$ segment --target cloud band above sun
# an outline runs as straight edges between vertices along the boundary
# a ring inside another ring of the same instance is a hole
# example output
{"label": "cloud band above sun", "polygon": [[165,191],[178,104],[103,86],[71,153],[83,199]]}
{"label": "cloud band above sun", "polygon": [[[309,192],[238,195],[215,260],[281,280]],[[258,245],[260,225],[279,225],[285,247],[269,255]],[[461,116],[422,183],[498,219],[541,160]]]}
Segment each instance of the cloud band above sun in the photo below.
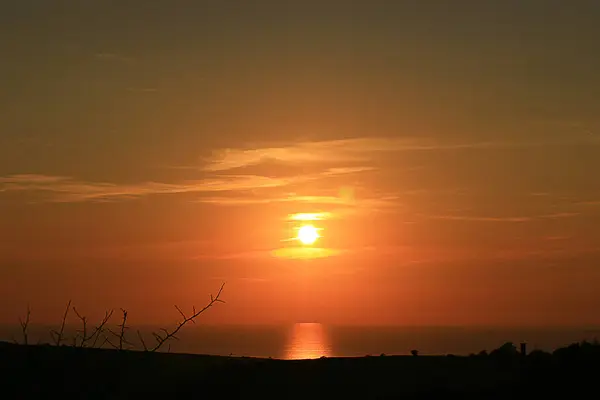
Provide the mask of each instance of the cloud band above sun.
{"label": "cloud band above sun", "polygon": [[[390,204],[398,205],[399,191],[382,193],[370,188],[368,197],[356,199],[352,192],[339,192],[340,187],[334,180],[352,181],[364,174],[375,174],[382,171],[374,161],[383,153],[393,155],[399,152],[422,151],[439,151],[517,147],[529,147],[564,144],[564,141],[526,142],[442,142],[420,137],[399,138],[358,138],[324,141],[300,142],[278,147],[262,147],[250,149],[234,148],[217,150],[197,167],[198,179],[167,182],[148,181],[134,183],[100,182],[71,177],[46,174],[17,174],[0,177],[0,193],[20,192],[35,193],[35,202],[99,202],[132,200],[143,196],[158,195],[196,194],[194,201],[224,205],[288,202],[337,205],[347,207],[381,209]],[[277,168],[272,168],[269,174],[253,172],[246,170],[273,160],[283,164],[302,168],[286,174]],[[297,190],[300,185],[316,186],[331,179],[331,183],[326,186],[333,188],[327,194],[304,188]],[[599,140],[593,135],[586,139],[589,144],[600,144]],[[577,142],[581,139],[573,139],[570,143]]]}

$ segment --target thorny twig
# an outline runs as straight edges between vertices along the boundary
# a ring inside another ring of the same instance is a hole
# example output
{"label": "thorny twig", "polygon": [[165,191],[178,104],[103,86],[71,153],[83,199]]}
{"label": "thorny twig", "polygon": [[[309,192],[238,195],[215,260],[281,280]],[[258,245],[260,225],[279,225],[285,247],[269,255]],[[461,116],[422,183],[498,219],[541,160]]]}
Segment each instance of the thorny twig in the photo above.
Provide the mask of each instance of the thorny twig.
{"label": "thorny twig", "polygon": [[54,338],[54,339],[56,346],[60,346],[60,345],[64,338],[64,330],[67,318],[71,305],[71,300],[69,300],[63,317],[61,326],[60,331],[54,331],[56,330],[51,331],[51,333]]}
{"label": "thorny twig", "polygon": [[83,316],[81,316],[74,306],[73,311],[76,315],[82,322],[82,329],[78,331],[76,337],[75,335],[74,343],[74,347],[77,347],[77,339],[80,335],[81,339],[80,347],[85,347],[85,343],[88,339],[87,334],[87,317]]}
{"label": "thorny twig", "polygon": [[128,312],[123,309],[121,309],[123,316],[122,322],[119,326],[119,332],[117,333],[109,329],[109,332],[113,335],[118,338],[118,344],[116,345],[111,342],[107,337],[105,342],[108,342],[112,347],[120,350],[124,350],[124,344],[131,345],[131,343],[126,340],[125,335],[128,328],[126,325]]}
{"label": "thorny twig", "polygon": [[[119,350],[124,350],[124,345],[133,346],[126,338],[128,313],[125,309],[121,309],[123,316],[121,324],[118,325],[119,331],[115,332],[110,329],[106,329],[106,325],[113,315],[114,310],[106,311],[104,317],[99,324],[90,332],[88,328],[88,318],[80,314],[75,307],[72,307],[75,314],[81,320],[82,328],[78,330],[75,336],[72,340],[72,347],[86,347],[91,340],[91,347],[96,348],[101,336],[105,340],[97,347],[102,348],[107,343],[112,347]],[[161,329],[162,333],[152,333],[157,343],[154,347],[149,348],[140,331],[138,329],[137,334],[145,351],[149,351],[156,352],[172,339],[179,340],[177,334],[188,322],[196,323],[195,319],[211,307],[217,303],[225,303],[219,298],[222,292],[225,284],[223,282],[216,296],[210,295],[210,302],[198,311],[193,306],[192,313],[189,317],[175,304],[175,307],[182,317],[182,319],[174,330]],[[53,330],[50,332],[55,345],[60,346],[66,339],[64,334],[67,318],[73,301],[69,300],[62,319],[60,330]],[[28,330],[30,321],[31,310],[28,304],[25,320],[19,318],[23,338],[23,342],[26,346],[29,342]],[[102,334],[107,331],[118,339],[117,343],[113,345],[108,336]],[[168,350],[170,353],[171,347],[170,342],[168,345]]]}
{"label": "thorny twig", "polygon": [[158,333],[152,332],[157,342],[157,344],[149,351],[155,352],[159,350],[165,343],[171,339],[179,340],[176,335],[188,322],[195,323],[196,318],[208,309],[217,303],[224,303],[224,301],[219,299],[225,284],[223,282],[216,296],[210,295],[210,302],[197,312],[194,306],[192,315],[188,316],[177,306],[175,306],[183,318],[174,330],[170,331],[161,328],[164,334],[162,335]]}
{"label": "thorny twig", "polygon": [[104,331],[105,326],[108,322],[110,319],[112,315],[114,310],[110,310],[105,312],[105,316],[104,318],[101,322],[95,329],[95,337],[93,334],[94,340],[92,344],[92,347],[96,347],[96,345],[100,336]]}
{"label": "thorny twig", "polygon": [[[77,335],[75,340],[80,336],[81,340],[78,347],[86,347],[86,343],[93,339],[92,347],[95,347],[100,335],[104,330],[105,325],[109,320],[112,315],[113,310],[105,312],[105,316],[98,326],[96,326],[92,332],[88,336],[87,321],[87,317],[80,315],[74,306],[73,311],[82,322],[82,329],[78,331],[78,335]],[[75,347],[77,347],[77,342],[75,341]]]}
{"label": "thorny twig", "polygon": [[22,332],[23,340],[23,344],[28,345],[28,328],[30,320],[31,310],[29,304],[27,306],[27,313],[25,319],[25,320],[19,318],[19,320]]}
{"label": "thorny twig", "polygon": [[144,349],[144,351],[148,351],[148,348],[142,335],[140,331],[138,330],[137,329],[137,334]]}

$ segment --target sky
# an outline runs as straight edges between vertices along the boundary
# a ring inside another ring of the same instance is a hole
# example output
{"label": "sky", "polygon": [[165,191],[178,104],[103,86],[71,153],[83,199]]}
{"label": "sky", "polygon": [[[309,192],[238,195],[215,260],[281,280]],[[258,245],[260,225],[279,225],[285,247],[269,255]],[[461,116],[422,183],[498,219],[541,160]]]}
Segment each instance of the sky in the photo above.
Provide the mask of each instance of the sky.
{"label": "sky", "polygon": [[[205,304],[224,282],[223,303],[202,317],[206,323],[257,324],[312,322],[347,325],[598,325],[600,321],[600,136],[600,3],[596,1],[440,1],[215,1],[80,1],[7,0],[0,3],[0,322],[16,322],[30,303],[33,322],[58,322],[69,299],[92,318],[110,308],[127,308],[132,323],[160,323],[179,319],[174,303],[187,310]],[[294,236],[308,217],[321,236],[312,246],[302,245]]]}

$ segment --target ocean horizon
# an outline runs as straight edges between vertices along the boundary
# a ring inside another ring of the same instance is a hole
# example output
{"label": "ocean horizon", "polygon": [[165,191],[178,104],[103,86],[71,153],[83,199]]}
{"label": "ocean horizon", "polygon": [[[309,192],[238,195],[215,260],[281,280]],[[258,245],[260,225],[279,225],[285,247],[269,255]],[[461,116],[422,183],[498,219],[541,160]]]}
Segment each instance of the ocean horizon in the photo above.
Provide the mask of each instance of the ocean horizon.
{"label": "ocean horizon", "polygon": [[[179,353],[286,359],[306,359],[324,357],[358,357],[370,355],[408,355],[413,349],[424,355],[463,355],[476,354],[484,350],[489,352],[508,342],[518,343],[526,342],[528,351],[539,350],[549,351],[580,341],[593,341],[600,338],[600,327],[453,327],[447,326],[435,327],[413,326],[339,326],[316,323],[295,323],[297,324],[262,326],[244,325],[195,325],[186,327],[177,335],[180,340],[173,340],[161,350]],[[128,349],[144,350],[137,334],[138,329],[148,345],[155,343],[151,332],[159,332],[158,326],[129,327],[126,337],[131,344]],[[29,343],[47,343],[51,342],[50,331],[57,326],[31,325],[29,332]],[[0,325],[0,340],[23,342],[19,325]],[[71,344],[78,326],[67,326],[65,330],[65,344]],[[104,348],[111,347],[105,343]]]}

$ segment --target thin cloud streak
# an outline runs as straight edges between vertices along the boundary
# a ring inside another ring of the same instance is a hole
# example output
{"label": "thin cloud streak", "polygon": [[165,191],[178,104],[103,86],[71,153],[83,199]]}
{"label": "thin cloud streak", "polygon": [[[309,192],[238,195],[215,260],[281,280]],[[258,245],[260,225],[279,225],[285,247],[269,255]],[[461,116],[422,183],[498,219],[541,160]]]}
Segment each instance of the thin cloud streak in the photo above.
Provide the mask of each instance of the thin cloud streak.
{"label": "thin cloud streak", "polygon": [[[61,202],[108,201],[133,199],[143,196],[158,194],[233,192],[246,192],[258,189],[280,188],[323,179],[378,170],[370,165],[374,160],[376,153],[386,152],[461,149],[476,149],[552,145],[566,143],[556,141],[517,143],[484,142],[464,143],[444,143],[422,138],[355,138],[315,142],[304,142],[282,147],[270,147],[254,149],[225,149],[214,153],[202,170],[206,173],[218,173],[207,178],[170,183],[150,181],[131,184],[124,184],[105,182],[88,182],[68,177],[37,174],[24,174],[0,177],[0,192],[22,191],[44,193],[50,197],[42,201]],[[249,198],[247,193],[242,197],[233,200],[226,196],[215,196],[197,200],[201,202],[220,204],[266,204],[274,202],[291,202],[330,205],[384,207],[391,203],[397,205],[396,198],[384,198],[358,202],[352,196],[328,197],[324,196],[290,195],[273,198]],[[258,164],[267,160],[301,164],[313,163],[326,167],[319,172],[274,177],[265,176],[258,174],[226,174],[234,169]],[[502,219],[511,222],[523,222],[525,217]],[[494,218],[470,218],[474,220],[494,221]],[[470,217],[441,217],[448,219],[466,219]],[[335,167],[326,168],[328,163],[334,163]],[[362,164],[357,166],[351,164],[358,161]],[[600,143],[597,139],[588,143]]]}
{"label": "thin cloud streak", "polygon": [[350,200],[332,196],[301,196],[291,195],[282,197],[260,198],[233,197],[209,197],[197,199],[197,202],[226,206],[257,205],[263,204],[286,203],[296,203],[314,206],[339,206],[327,213],[327,219],[337,218],[348,213],[354,214],[362,211],[367,212],[380,212],[385,210],[398,209],[401,204],[398,197],[394,196],[383,196],[379,198],[353,199]]}
{"label": "thin cloud streak", "polygon": [[363,169],[349,168],[332,168],[319,173],[294,176],[283,178],[275,178],[258,175],[221,175],[211,178],[184,181],[176,183],[167,183],[150,181],[134,184],[120,184],[104,182],[93,182],[79,181],[68,177],[31,174],[14,175],[0,178],[0,191],[5,192],[13,191],[50,193],[49,201],[58,202],[108,201],[134,199],[143,196],[158,194],[231,192],[284,187],[290,185],[342,175],[350,174]]}
{"label": "thin cloud streak", "polygon": [[313,142],[303,142],[283,147],[271,147],[252,149],[241,149],[231,148],[215,151],[212,156],[205,160],[208,164],[203,168],[208,171],[221,171],[248,166],[256,165],[267,160],[273,160],[281,162],[296,163],[350,162],[366,161],[370,160],[370,153],[406,150],[415,150],[431,148],[431,145],[425,146],[420,140],[412,139],[372,138],[349,139]]}
{"label": "thin cloud streak", "polygon": [[600,200],[595,200],[597,201],[584,201],[576,203],[577,205],[584,206],[599,206],[600,204]]}
{"label": "thin cloud streak", "polygon": [[228,148],[215,151],[212,156],[204,159],[206,165],[202,168],[206,171],[224,171],[259,164],[267,160],[291,163],[320,163],[343,162],[363,162],[371,160],[375,153],[413,151],[456,150],[465,149],[491,149],[521,147],[533,147],[581,143],[600,144],[600,140],[592,137],[576,140],[551,140],[536,142],[490,142],[444,143],[428,138],[412,138],[359,138],[312,142],[303,142],[281,147],[270,147],[249,149],[237,148]]}
{"label": "thin cloud streak", "polygon": [[34,174],[18,174],[5,177],[0,177],[0,184],[10,185],[29,184],[47,184],[71,180],[67,177],[57,176],[50,176]]}
{"label": "thin cloud streak", "polygon": [[314,259],[327,258],[337,256],[346,253],[346,251],[342,249],[323,248],[309,247],[286,247],[278,249],[271,252],[271,256],[276,258],[291,259]]}
{"label": "thin cloud streak", "polygon": [[533,216],[509,217],[481,217],[477,216],[455,215],[427,215],[424,217],[431,219],[461,221],[486,222],[520,223],[536,221],[546,219],[554,219],[576,217],[580,215],[580,213],[558,213],[554,214]]}
{"label": "thin cloud streak", "polygon": [[166,194],[204,192],[214,192],[244,190],[285,186],[293,183],[288,179],[277,179],[258,176],[229,176],[225,178],[218,178],[193,181],[186,181],[173,184],[149,181],[137,184],[118,184],[102,182],[92,182],[78,181],[70,178],[34,175],[19,175],[0,178],[0,188],[4,191],[33,191],[51,193],[50,201],[61,202],[104,201],[108,200],[129,199],[155,194]]}
{"label": "thin cloud streak", "polygon": [[293,221],[319,221],[329,219],[332,217],[332,213],[328,212],[319,212],[317,213],[300,213],[292,214],[288,216],[288,220]]}

